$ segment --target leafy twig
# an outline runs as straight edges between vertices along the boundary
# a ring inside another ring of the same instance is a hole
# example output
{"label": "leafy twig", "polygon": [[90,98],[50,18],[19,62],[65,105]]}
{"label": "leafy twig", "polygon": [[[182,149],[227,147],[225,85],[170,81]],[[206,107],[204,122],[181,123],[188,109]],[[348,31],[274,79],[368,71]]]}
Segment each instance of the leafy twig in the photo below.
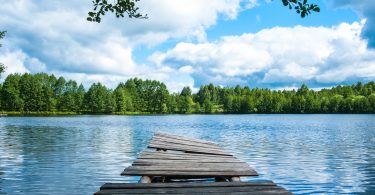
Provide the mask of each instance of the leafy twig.
{"label": "leafy twig", "polygon": [[136,5],[136,2],[140,1],[138,0],[117,0],[113,3],[111,3],[107,0],[92,0],[94,8],[93,11],[89,12],[88,11],[88,15],[87,20],[91,22],[96,22],[100,23],[101,21],[101,17],[105,15],[108,12],[116,13],[115,14],[117,18],[121,17],[125,17],[126,15],[130,18],[148,18],[147,15],[143,15],[139,13],[139,9]]}

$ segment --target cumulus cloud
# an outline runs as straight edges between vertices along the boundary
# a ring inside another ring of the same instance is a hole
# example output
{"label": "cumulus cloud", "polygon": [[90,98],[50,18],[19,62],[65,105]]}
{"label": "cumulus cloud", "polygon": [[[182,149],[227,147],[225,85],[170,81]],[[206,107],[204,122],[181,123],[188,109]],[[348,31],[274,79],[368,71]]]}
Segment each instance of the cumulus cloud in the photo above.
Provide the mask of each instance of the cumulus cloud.
{"label": "cumulus cloud", "polygon": [[[0,0],[0,28],[8,31],[0,57],[0,61],[8,66],[5,76],[10,73],[37,72],[42,71],[82,82],[87,88],[91,83],[99,81],[112,88],[119,83],[133,76],[164,81],[173,92],[179,90],[184,86],[197,86],[211,82],[221,85],[231,85],[240,84],[253,86],[290,87],[306,82],[320,86],[360,80],[370,80],[375,78],[375,53],[366,47],[367,42],[372,45],[373,20],[371,16],[372,2],[365,0],[355,4],[352,0],[333,1],[335,7],[350,6],[368,20],[351,24],[344,23],[331,28],[321,27],[305,27],[299,26],[287,28],[277,27],[266,29],[256,33],[249,33],[238,36],[227,36],[212,42],[207,41],[206,30],[215,25],[220,18],[227,20],[235,19],[241,11],[252,8],[257,5],[257,0],[140,0],[141,12],[148,14],[149,20],[117,19],[110,15],[105,16],[101,24],[91,23],[85,20],[87,12],[91,9],[91,0],[76,1],[72,0],[63,1],[57,0]],[[141,46],[154,47],[168,40],[179,42],[175,47],[166,51],[153,53],[148,59],[150,63],[138,62],[134,59],[134,51]]]}
{"label": "cumulus cloud", "polygon": [[[169,77],[170,67],[138,64],[133,59],[133,48],[143,45],[151,47],[170,39],[206,42],[206,29],[214,25],[220,17],[227,19],[235,19],[240,11],[256,6],[256,0],[181,0],[177,1],[163,0],[148,0],[140,1],[141,12],[148,14],[149,19],[145,20],[131,19],[116,19],[110,14],[104,17],[101,24],[91,23],[86,21],[87,12],[93,8],[90,0],[77,1],[73,0],[62,1],[58,0],[0,0],[0,28],[8,31],[4,44],[7,48],[6,53],[0,56],[0,60],[8,66],[7,74],[14,72],[33,72],[44,71],[72,77],[82,80],[93,81],[108,81],[121,80],[131,77],[159,78],[172,83]],[[177,71],[183,73],[192,71],[187,67]],[[185,83],[191,83],[191,79],[187,79]]]}
{"label": "cumulus cloud", "polygon": [[366,49],[366,41],[360,37],[365,21],[360,23],[356,22],[352,24],[343,23],[332,28],[322,27],[305,27],[301,26],[291,27],[276,27],[255,33],[249,33],[238,36],[232,36],[222,37],[219,41],[208,43],[180,43],[174,48],[163,53],[156,53],[149,59],[156,64],[182,69],[189,67],[191,77],[196,81],[197,86],[211,82],[224,85],[243,84],[253,84],[277,87],[299,85],[303,82],[321,86],[335,84],[355,80],[370,80],[375,78],[375,51]]}
{"label": "cumulus cloud", "polygon": [[30,72],[24,65],[26,61],[28,58],[26,54],[19,50],[18,50],[14,52],[10,52],[2,53],[0,56],[1,62],[5,64],[5,65],[12,64],[12,66],[6,66],[6,74],[1,76],[7,76],[8,74],[15,73],[26,73]]}
{"label": "cumulus cloud", "polygon": [[348,7],[354,9],[355,11],[359,13],[359,15],[366,19],[366,24],[362,32],[363,37],[367,39],[368,41],[368,46],[371,48],[375,48],[375,1],[373,0],[359,0],[361,1],[355,0],[329,0],[327,1],[331,2],[334,7]]}

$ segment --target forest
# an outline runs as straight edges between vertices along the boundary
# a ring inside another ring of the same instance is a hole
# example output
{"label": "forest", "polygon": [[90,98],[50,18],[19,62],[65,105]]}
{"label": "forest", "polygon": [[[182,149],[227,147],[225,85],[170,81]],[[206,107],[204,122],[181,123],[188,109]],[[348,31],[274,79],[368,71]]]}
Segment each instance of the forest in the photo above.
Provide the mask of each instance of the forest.
{"label": "forest", "polygon": [[113,90],[100,83],[94,83],[86,90],[83,85],[71,80],[44,73],[32,74],[27,73],[23,74],[9,74],[0,86],[0,109],[2,113],[13,114],[63,114],[180,114],[219,113],[238,114],[261,113],[347,113],[375,113],[375,82],[369,82],[364,84],[360,82],[352,85],[342,86],[340,85],[329,89],[311,90],[304,83],[298,90],[276,90],[260,88],[251,88],[247,86],[223,87],[211,84],[202,86],[195,94],[189,87],[185,87],[178,93],[170,93],[164,83],[153,80],[144,80],[137,78],[133,78],[121,83]]}

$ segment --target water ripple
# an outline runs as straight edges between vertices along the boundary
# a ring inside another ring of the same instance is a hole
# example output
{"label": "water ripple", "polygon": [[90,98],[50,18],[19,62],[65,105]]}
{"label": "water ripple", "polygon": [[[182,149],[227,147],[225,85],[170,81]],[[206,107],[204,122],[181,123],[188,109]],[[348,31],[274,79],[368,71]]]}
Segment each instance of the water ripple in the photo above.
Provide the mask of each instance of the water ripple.
{"label": "water ripple", "polygon": [[168,115],[166,116],[91,116],[38,118],[40,117],[14,117],[0,118],[0,194],[93,194],[104,182],[136,182],[140,177],[120,177],[121,171],[130,164],[145,147],[155,131],[164,131],[219,142],[223,147],[251,165],[260,173],[260,177],[249,177],[244,180],[259,181],[272,180],[296,194],[375,194],[375,115],[208,115]]}

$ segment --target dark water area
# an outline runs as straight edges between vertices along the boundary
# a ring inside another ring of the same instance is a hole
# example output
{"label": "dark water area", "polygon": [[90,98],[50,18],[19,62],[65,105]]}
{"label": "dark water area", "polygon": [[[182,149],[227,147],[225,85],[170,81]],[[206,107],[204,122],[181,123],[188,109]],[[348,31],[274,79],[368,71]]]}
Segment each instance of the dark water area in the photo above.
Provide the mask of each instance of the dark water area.
{"label": "dark water area", "polygon": [[8,117],[0,118],[0,194],[91,194],[99,190],[100,186],[107,182],[137,182],[138,178],[119,176],[123,169],[128,166],[147,145],[154,132],[161,131],[214,141],[239,158],[247,162],[260,173],[260,177],[245,178],[245,180],[271,180],[297,194],[375,194],[375,115],[167,115],[165,116],[85,116],[63,117]]}

